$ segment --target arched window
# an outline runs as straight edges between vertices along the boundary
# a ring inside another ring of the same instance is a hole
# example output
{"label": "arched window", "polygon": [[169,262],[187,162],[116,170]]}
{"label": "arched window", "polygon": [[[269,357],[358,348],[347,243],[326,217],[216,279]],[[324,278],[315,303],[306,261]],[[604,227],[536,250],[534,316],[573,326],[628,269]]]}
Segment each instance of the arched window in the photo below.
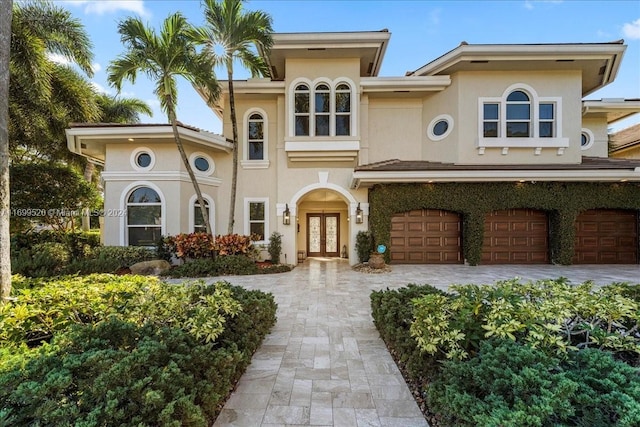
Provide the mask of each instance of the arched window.
{"label": "arched window", "polygon": [[344,135],[351,135],[351,88],[346,83],[341,83],[336,87],[335,96],[335,112],[336,116],[335,121],[335,135],[339,136]]}
{"label": "arched window", "polygon": [[[198,200],[196,199],[193,205],[193,213],[194,223],[193,232],[206,232],[206,226]],[[212,216],[211,218],[211,213],[208,200],[204,200],[208,219],[213,231],[213,226],[214,222]]]}
{"label": "arched window", "polygon": [[310,119],[310,91],[308,86],[304,84],[300,84],[296,86],[294,93],[295,115],[295,136],[306,136],[310,135],[309,131]]}
{"label": "arched window", "polygon": [[250,115],[248,122],[248,128],[247,132],[248,136],[247,143],[248,141],[247,150],[248,150],[247,157],[248,160],[264,160],[264,119],[262,115],[258,113],[254,113]]}
{"label": "arched window", "polygon": [[531,101],[528,95],[519,89],[510,93],[506,100],[506,137],[531,137]]}
{"label": "arched window", "polygon": [[127,199],[127,224],[128,244],[131,246],[155,246],[161,237],[162,227],[162,205],[160,197],[156,191],[148,187],[138,187],[130,193]]}
{"label": "arched window", "polygon": [[328,85],[324,84],[320,84],[315,88],[314,95],[314,102],[315,106],[314,110],[315,122],[315,136],[330,136],[330,118],[331,114],[330,101],[330,89]]}

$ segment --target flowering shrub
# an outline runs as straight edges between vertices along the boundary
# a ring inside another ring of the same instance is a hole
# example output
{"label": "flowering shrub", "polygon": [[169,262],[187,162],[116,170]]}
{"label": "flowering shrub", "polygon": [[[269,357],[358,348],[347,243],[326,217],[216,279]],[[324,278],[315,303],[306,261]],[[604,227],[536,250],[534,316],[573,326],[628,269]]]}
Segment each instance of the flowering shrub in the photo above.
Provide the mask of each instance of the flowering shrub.
{"label": "flowering shrub", "polygon": [[208,258],[212,257],[213,252],[215,249],[213,236],[203,232],[186,234],[184,233],[174,236],[165,237],[165,243],[173,254],[180,259],[195,259]]}

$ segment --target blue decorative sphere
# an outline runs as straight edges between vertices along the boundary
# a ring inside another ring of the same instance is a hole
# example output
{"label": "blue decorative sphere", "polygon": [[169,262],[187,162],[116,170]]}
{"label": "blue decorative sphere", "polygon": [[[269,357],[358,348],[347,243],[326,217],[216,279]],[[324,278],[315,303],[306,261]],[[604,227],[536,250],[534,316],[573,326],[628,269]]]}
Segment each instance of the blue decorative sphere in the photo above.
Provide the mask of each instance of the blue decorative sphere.
{"label": "blue decorative sphere", "polygon": [[386,246],[381,244],[382,245],[378,245],[377,250],[377,252],[382,254],[383,253],[386,251]]}

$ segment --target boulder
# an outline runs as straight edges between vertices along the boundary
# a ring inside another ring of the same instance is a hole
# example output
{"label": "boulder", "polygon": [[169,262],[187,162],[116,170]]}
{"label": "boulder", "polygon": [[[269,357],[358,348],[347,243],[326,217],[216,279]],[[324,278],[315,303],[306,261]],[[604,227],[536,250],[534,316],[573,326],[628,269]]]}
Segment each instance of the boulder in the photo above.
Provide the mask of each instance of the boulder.
{"label": "boulder", "polygon": [[171,268],[171,264],[165,260],[152,260],[150,261],[145,261],[137,263],[129,267],[132,274],[141,275],[160,275],[167,271]]}

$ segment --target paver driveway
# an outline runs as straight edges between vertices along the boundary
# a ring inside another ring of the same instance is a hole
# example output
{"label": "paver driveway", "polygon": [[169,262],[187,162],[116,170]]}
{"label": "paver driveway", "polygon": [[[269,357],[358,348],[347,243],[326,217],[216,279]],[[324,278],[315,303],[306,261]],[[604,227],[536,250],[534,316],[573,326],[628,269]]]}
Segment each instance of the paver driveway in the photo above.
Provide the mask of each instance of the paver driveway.
{"label": "paver driveway", "polygon": [[640,282],[640,266],[467,266],[394,266],[391,273],[370,275],[354,272],[344,260],[328,259],[309,259],[290,273],[260,276],[238,276],[222,278],[236,285],[273,293],[278,304],[277,323],[253,357],[252,361],[214,426],[283,426],[304,425],[337,426],[428,426],[372,322],[369,298],[371,290],[395,288],[411,283],[428,283],[446,290],[450,283],[492,283],[497,280],[518,277],[529,279],[568,277],[574,284],[591,279],[600,285],[618,281]]}

